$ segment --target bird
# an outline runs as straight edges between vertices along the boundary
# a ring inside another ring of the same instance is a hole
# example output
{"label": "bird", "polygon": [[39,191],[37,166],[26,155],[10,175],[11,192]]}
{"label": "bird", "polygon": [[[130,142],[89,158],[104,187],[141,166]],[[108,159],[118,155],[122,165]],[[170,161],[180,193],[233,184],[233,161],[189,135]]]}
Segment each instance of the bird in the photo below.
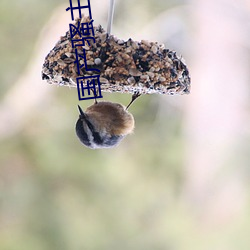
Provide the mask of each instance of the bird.
{"label": "bird", "polygon": [[132,133],[134,129],[135,123],[133,115],[127,110],[133,102],[141,95],[137,92],[133,94],[131,102],[126,107],[121,104],[108,101],[103,101],[97,102],[95,99],[95,103],[87,108],[85,112],[82,109],[78,104],[79,114],[80,112],[75,128],[76,134],[82,144],[87,147],[93,149],[107,148],[111,148],[117,146],[121,141],[127,135]]}

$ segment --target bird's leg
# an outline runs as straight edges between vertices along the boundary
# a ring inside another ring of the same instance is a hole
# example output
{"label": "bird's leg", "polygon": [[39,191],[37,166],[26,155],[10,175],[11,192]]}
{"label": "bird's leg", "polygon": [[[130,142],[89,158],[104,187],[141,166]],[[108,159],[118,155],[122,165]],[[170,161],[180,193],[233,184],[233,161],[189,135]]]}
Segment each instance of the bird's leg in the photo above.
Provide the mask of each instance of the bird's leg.
{"label": "bird's leg", "polygon": [[91,90],[92,91],[95,98],[95,103],[93,104],[97,104],[98,103],[96,97],[97,96],[96,89],[94,90],[92,87]]}
{"label": "bird's leg", "polygon": [[140,96],[142,95],[139,93],[139,91],[136,92],[134,92],[134,95],[133,93],[132,98],[129,104],[127,105],[126,110],[130,107],[133,102]]}

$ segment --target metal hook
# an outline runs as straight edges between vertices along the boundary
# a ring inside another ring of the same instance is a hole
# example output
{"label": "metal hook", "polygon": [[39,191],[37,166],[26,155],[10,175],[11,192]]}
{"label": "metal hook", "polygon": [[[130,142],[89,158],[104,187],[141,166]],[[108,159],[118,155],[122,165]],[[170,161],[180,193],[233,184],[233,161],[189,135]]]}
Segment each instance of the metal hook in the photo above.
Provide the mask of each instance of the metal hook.
{"label": "metal hook", "polygon": [[111,33],[113,20],[114,12],[115,4],[115,0],[110,0],[110,4],[109,8],[108,17],[107,32],[110,36]]}

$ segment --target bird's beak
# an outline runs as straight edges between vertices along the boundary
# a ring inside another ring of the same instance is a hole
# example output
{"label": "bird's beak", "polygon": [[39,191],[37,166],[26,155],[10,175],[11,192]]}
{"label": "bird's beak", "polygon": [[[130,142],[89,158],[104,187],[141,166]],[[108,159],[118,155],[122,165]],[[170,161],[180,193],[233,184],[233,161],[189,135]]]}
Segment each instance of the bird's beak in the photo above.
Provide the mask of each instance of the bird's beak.
{"label": "bird's beak", "polygon": [[79,105],[78,104],[78,108],[80,113],[80,118],[86,118],[85,114]]}

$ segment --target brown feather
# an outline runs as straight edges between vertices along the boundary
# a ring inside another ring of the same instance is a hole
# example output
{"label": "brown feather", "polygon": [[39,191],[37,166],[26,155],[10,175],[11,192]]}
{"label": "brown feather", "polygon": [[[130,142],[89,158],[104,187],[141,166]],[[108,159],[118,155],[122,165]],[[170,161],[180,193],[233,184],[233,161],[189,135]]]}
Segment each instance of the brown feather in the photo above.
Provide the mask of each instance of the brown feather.
{"label": "brown feather", "polygon": [[112,135],[126,135],[132,133],[134,128],[134,119],[132,115],[127,111],[123,105],[117,103],[107,102],[99,102],[87,108],[85,113],[89,118],[98,131],[106,131]]}

